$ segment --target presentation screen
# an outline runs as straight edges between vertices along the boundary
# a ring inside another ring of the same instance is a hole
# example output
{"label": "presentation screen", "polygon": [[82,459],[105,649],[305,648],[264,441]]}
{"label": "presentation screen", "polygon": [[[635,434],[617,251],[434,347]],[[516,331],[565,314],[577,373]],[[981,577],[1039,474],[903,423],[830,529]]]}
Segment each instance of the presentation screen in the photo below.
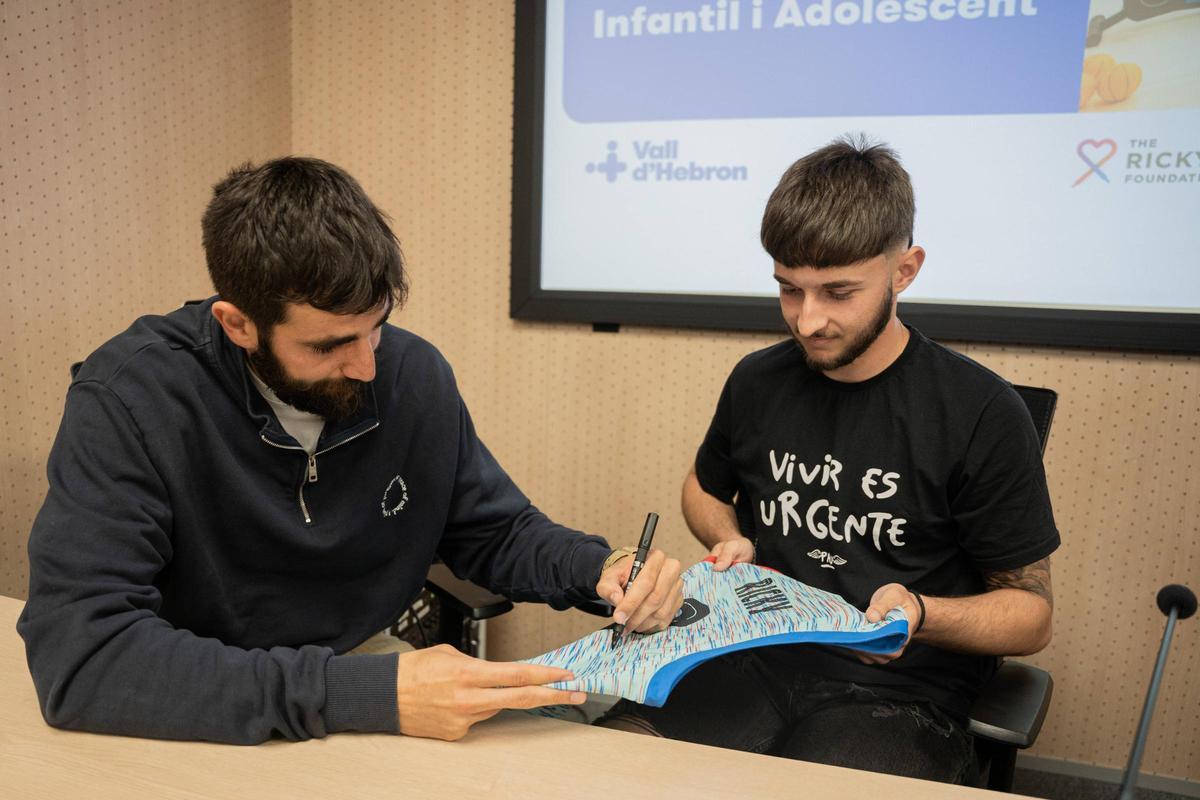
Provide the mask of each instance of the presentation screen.
{"label": "presentation screen", "polygon": [[771,258],[758,241],[764,203],[785,169],[798,158],[846,133],[892,146],[912,178],[916,199],[915,242],[928,251],[920,277],[901,298],[901,316],[936,338],[1200,352],[1200,0],[548,0],[518,4],[514,165],[512,313],[516,318],[782,330]]}

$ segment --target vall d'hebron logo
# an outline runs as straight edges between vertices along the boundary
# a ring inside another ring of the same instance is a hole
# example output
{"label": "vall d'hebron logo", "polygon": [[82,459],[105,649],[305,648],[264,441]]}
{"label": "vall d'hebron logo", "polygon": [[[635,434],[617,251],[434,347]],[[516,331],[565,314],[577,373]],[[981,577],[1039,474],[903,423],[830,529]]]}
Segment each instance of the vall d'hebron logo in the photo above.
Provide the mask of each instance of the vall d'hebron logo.
{"label": "vall d'hebron logo", "polygon": [[1119,146],[1115,140],[1108,138],[1098,140],[1086,139],[1078,143],[1075,153],[1089,168],[1075,180],[1071,187],[1076,187],[1094,177],[1103,183],[1152,184],[1200,183],[1200,150],[1174,149],[1160,146],[1157,138],[1136,138],[1128,139],[1123,157],[1114,162],[1123,168],[1123,174],[1115,176],[1113,168],[1104,166],[1117,157]]}
{"label": "vall d'hebron logo", "polygon": [[748,168],[744,165],[722,165],[702,164],[691,160],[684,162],[679,160],[679,140],[638,140],[633,142],[634,159],[637,163],[632,165],[622,160],[618,154],[618,143],[610,140],[607,145],[607,155],[603,160],[586,164],[585,170],[589,173],[601,172],[609,183],[616,182],[619,176],[626,172],[636,182],[713,182],[744,181],[748,180]]}

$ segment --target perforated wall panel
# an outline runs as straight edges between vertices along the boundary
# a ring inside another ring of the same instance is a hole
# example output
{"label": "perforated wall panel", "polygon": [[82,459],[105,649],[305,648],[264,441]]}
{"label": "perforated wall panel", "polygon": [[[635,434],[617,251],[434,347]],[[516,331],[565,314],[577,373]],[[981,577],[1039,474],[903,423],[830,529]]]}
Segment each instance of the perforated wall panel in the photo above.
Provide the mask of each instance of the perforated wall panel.
{"label": "perforated wall panel", "polygon": [[290,10],[287,2],[256,0],[39,2],[0,2],[0,387],[0,533],[0,593],[24,597],[28,582],[25,548],[29,527],[45,492],[45,460],[59,422],[71,364],[129,325],[137,315],[167,311],[186,299],[211,294],[200,245],[199,219],[213,185],[229,168],[245,160],[286,153],[290,146]]}

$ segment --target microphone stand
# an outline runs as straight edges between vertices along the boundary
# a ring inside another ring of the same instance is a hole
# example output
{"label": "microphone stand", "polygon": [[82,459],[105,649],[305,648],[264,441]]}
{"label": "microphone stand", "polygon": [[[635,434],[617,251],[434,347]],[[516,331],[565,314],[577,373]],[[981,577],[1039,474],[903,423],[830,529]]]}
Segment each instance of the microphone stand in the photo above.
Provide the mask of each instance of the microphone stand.
{"label": "microphone stand", "polygon": [[1157,697],[1174,628],[1178,619],[1190,617],[1197,610],[1197,597],[1185,586],[1175,584],[1164,587],[1158,594],[1158,606],[1168,617],[1162,641],[1127,767],[1117,800],[1134,800],[1134,791],[1146,742],[1151,717]]}

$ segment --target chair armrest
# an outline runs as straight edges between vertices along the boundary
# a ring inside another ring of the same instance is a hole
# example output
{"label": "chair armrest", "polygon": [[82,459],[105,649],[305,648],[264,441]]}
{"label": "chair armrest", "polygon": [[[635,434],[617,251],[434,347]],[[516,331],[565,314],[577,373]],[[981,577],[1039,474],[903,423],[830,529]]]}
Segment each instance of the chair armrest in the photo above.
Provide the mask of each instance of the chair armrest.
{"label": "chair armrest", "polygon": [[491,592],[471,582],[457,578],[445,564],[435,564],[430,567],[424,586],[443,603],[464,618],[479,621],[498,616],[512,610],[513,604],[508,598]]}
{"label": "chair armrest", "polygon": [[1053,691],[1053,682],[1049,673],[1032,665],[1006,659],[985,687],[971,709],[968,725],[969,732],[975,736],[1023,749],[1032,745],[1040,732]]}

